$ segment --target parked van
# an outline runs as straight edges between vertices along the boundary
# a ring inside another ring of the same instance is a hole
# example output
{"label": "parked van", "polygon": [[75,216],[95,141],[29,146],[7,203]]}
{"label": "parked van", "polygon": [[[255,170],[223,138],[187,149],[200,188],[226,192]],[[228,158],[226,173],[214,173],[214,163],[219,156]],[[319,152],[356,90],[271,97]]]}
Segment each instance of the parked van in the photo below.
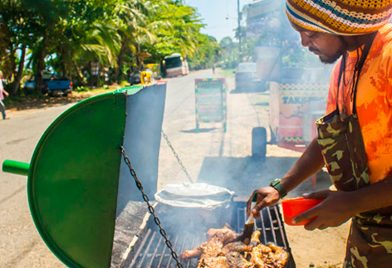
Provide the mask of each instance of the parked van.
{"label": "parked van", "polygon": [[167,77],[174,77],[181,76],[189,74],[189,69],[187,60],[182,57],[181,54],[177,53],[172,53],[174,54],[165,57],[162,63],[162,67],[164,75]]}
{"label": "parked van", "polygon": [[254,90],[257,84],[256,69],[256,63],[252,62],[241,62],[243,63],[239,63],[237,68],[235,72],[235,89],[241,91],[243,91]]}

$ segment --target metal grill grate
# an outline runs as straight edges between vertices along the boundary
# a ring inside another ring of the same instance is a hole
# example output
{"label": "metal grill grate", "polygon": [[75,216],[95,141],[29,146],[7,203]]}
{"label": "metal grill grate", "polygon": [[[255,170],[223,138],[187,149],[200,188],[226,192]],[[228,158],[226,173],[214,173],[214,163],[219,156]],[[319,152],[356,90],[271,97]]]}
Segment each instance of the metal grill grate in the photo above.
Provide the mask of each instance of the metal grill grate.
{"label": "metal grill grate", "polygon": [[[156,228],[153,221],[149,220],[143,230],[143,234],[140,234],[137,242],[124,261],[121,266],[123,267],[138,268],[156,267],[163,268],[176,267],[174,262],[162,238]],[[287,239],[278,206],[273,207],[266,208],[261,211],[260,218],[256,219],[256,228],[262,231],[262,243],[272,242],[283,247],[291,253]],[[177,230],[177,235],[169,236],[178,255],[186,249],[191,249],[196,247],[206,240],[206,233],[188,233]],[[234,215],[231,225],[238,233],[242,232],[246,217],[245,203],[241,202],[236,202]],[[185,267],[197,267],[198,259],[196,258],[189,260],[183,260],[181,264]],[[293,268],[296,266],[292,257],[287,268]]]}
{"label": "metal grill grate", "polygon": [[[284,229],[280,215],[279,209],[276,205],[272,207],[263,209],[260,214],[260,217],[256,221],[256,229],[261,230],[262,233],[261,242],[265,244],[269,242],[272,242],[289,250],[287,238]],[[241,228],[239,231],[237,228],[237,232],[242,232],[242,227],[243,228],[246,217],[246,208],[238,208],[239,214],[243,214],[240,216],[238,216],[238,220],[239,224],[238,227]]]}
{"label": "metal grill grate", "polygon": [[[131,262],[126,267],[138,268],[153,267],[161,267],[159,268],[168,267],[166,268],[176,267],[174,262],[166,246],[161,237],[158,238],[156,237],[161,235],[157,232],[149,229],[147,235],[143,240],[140,246]],[[173,241],[174,246],[177,252],[181,252],[186,249],[195,247],[204,241],[201,235],[199,241],[192,239],[192,241],[189,241],[186,236],[177,236]],[[198,262],[197,258],[186,261],[182,261],[182,265],[185,267],[196,267]]]}

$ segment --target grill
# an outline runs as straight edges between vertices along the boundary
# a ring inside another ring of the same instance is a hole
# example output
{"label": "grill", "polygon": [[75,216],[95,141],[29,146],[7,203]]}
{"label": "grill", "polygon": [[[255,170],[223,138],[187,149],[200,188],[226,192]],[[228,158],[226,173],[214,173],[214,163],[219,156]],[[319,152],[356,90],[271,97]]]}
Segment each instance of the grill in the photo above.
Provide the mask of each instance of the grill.
{"label": "grill", "polygon": [[[171,255],[153,220],[149,215],[145,215],[137,234],[132,239],[129,243],[126,241],[120,241],[119,233],[123,233],[132,229],[132,227],[123,224],[120,231],[116,226],[116,232],[112,260],[112,267],[125,267],[136,268],[157,267],[161,268],[165,267],[170,268],[177,266]],[[262,243],[272,242],[286,249],[291,254],[291,250],[286,235],[279,208],[280,207],[274,206],[262,210],[258,219],[256,219],[256,228],[262,231]],[[207,226],[202,230],[183,230],[182,225],[172,226],[167,226],[163,219],[163,226],[166,230],[173,245],[178,255],[186,249],[190,249],[196,247],[206,240],[206,231],[212,226]],[[242,232],[246,217],[246,202],[233,202],[231,220],[228,224],[239,233]],[[197,267],[198,257],[190,260],[181,260],[181,264],[185,267]],[[295,264],[294,260],[291,256],[287,268],[295,268]],[[121,250],[119,245],[127,245],[127,246]],[[192,218],[186,220],[192,223]],[[199,215],[194,215],[195,220]],[[188,226],[188,222],[182,224]],[[159,211],[159,207],[155,208]],[[222,225],[217,228],[224,227]],[[115,252],[119,250],[123,252]],[[132,220],[136,219],[133,216]]]}

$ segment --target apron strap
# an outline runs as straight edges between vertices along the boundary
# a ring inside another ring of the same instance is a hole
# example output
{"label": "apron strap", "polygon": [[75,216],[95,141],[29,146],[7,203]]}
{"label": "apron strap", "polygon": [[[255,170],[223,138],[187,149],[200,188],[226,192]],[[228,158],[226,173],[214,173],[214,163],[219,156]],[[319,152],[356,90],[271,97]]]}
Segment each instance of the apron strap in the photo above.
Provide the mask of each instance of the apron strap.
{"label": "apron strap", "polygon": [[[342,58],[339,70],[338,83],[337,87],[336,102],[336,109],[339,113],[340,115],[339,104],[339,93],[341,85],[342,79],[343,77],[343,87],[346,79],[345,80],[345,75],[346,57],[346,52],[343,53]],[[344,88],[343,88],[343,92],[344,92]]]}

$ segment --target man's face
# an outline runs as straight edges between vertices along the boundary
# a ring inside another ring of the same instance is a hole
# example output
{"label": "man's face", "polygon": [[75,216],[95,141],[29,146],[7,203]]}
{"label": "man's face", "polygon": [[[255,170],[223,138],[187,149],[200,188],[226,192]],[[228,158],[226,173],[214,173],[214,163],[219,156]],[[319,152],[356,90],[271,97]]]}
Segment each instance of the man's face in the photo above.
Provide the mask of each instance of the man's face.
{"label": "man's face", "polygon": [[308,47],[309,51],[310,51],[319,56],[319,59],[324,63],[334,63],[343,54],[346,49],[345,43],[336,35],[326,33],[310,31],[302,29],[303,28],[294,27],[299,33],[301,37],[301,42],[304,47]]}

